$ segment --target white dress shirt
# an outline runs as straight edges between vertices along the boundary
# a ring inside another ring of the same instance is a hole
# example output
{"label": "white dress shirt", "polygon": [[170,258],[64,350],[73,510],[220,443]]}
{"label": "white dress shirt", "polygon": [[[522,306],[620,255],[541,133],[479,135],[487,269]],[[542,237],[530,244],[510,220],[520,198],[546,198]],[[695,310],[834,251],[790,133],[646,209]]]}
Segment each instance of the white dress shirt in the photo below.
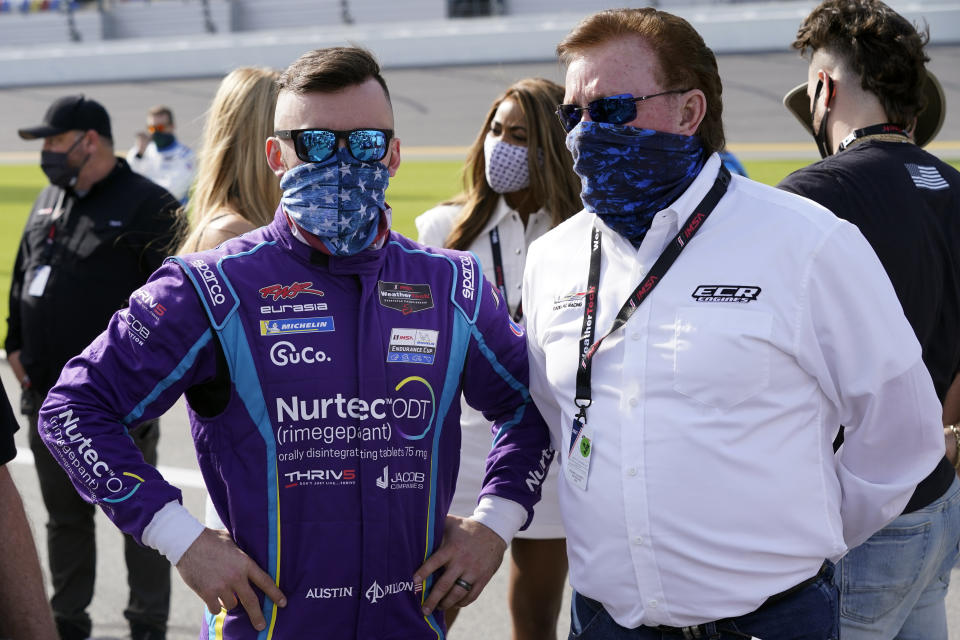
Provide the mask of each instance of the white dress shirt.
{"label": "white dress shirt", "polygon": [[[549,230],[551,225],[551,215],[543,210],[531,213],[525,226],[517,212],[501,197],[490,219],[469,248],[478,258],[484,275],[491,283],[496,283],[492,250],[489,234],[492,229],[498,229],[509,313],[514,315],[521,302],[522,277],[529,244]],[[465,517],[474,513],[485,472],[485,461],[492,445],[491,425],[480,412],[474,410],[461,398],[461,451],[460,470],[456,489],[449,513]],[[558,465],[554,463],[541,489],[542,500],[535,506],[534,517],[529,527],[515,537],[538,539],[564,538],[557,497]],[[415,221],[419,242],[431,246],[443,247],[462,210],[461,205],[440,205],[418,216]]]}
{"label": "white dress shirt", "polygon": [[137,146],[132,147],[128,153],[126,159],[132,170],[148,178],[166,189],[182,203],[186,202],[193,179],[196,167],[195,155],[193,150],[177,141],[172,145],[162,150],[158,149],[155,143],[150,141],[141,157],[137,157]]}
{"label": "white dress shirt", "polygon": [[[684,626],[752,612],[766,599],[814,575],[825,558],[836,559],[898,515],[915,487],[944,456],[940,406],[915,338],[880,262],[857,228],[810,201],[734,175],[726,194],[659,284],[624,327],[605,340],[594,358],[589,423],[593,429],[593,450],[586,491],[562,478],[559,499],[567,535],[572,587],[603,604],[619,625]],[[565,467],[575,405],[573,401],[593,224],[602,231],[602,262],[598,300],[597,339],[606,333],[619,309],[714,182],[720,162],[714,154],[685,194],[656,216],[639,250],[585,210],[547,234],[531,246],[523,286],[532,392]],[[846,425],[846,442],[835,457],[831,445],[840,424]]]}

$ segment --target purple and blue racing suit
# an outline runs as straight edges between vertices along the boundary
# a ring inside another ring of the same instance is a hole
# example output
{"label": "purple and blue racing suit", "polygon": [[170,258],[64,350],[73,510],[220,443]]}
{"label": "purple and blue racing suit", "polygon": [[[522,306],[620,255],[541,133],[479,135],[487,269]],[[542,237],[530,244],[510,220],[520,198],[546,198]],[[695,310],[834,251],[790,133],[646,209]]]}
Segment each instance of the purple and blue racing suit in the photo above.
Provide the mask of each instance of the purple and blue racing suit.
{"label": "purple and blue racing suit", "polygon": [[161,415],[186,393],[198,463],[215,508],[239,547],[274,578],[289,602],[282,610],[260,593],[267,629],[257,633],[241,607],[205,619],[201,637],[246,640],[321,638],[408,640],[446,637],[442,615],[424,616],[420,609],[433,580],[414,585],[412,574],[439,545],[458,470],[460,443],[460,394],[494,423],[483,493],[511,500],[526,508],[529,521],[550,456],[548,432],[527,391],[528,371],[523,330],[509,318],[506,308],[470,253],[426,248],[393,232],[382,248],[334,258],[313,250],[293,236],[281,210],[272,224],[205,252],[169,259],[111,320],[108,329],[66,367],[41,412],[40,433],[81,494],[138,540],[156,512],[182,494],[145,463],[127,433],[128,427]]}

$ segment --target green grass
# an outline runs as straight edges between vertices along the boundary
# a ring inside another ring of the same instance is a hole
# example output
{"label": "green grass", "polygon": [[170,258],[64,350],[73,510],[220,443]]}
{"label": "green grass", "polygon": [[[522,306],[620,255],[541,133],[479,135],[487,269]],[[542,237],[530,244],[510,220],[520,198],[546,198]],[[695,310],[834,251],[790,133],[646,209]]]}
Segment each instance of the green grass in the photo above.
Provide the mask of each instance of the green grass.
{"label": "green grass", "polygon": [[[447,161],[406,161],[401,165],[397,174],[391,181],[386,200],[393,208],[393,226],[398,232],[416,238],[414,220],[416,216],[458,192],[460,188],[460,174],[462,163],[457,160]],[[8,308],[8,295],[12,269],[20,236],[35,197],[47,182],[43,174],[36,165],[2,165],[0,169],[0,320],[0,336],[6,336]],[[744,163],[751,177],[763,183],[774,185],[791,172],[807,164],[806,160],[774,160],[770,161],[748,161]],[[960,160],[949,162],[960,170]]]}

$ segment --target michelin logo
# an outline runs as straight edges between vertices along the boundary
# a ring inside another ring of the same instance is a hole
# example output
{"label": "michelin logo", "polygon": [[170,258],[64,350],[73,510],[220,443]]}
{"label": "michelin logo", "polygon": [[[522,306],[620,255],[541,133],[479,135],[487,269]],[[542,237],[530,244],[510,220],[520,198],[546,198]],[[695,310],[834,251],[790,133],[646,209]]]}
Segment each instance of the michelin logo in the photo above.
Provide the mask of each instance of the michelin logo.
{"label": "michelin logo", "polygon": [[264,320],[260,320],[260,332],[262,336],[299,334],[303,333],[326,332],[331,332],[335,331],[334,324],[334,320],[332,316],[317,317],[288,319]]}

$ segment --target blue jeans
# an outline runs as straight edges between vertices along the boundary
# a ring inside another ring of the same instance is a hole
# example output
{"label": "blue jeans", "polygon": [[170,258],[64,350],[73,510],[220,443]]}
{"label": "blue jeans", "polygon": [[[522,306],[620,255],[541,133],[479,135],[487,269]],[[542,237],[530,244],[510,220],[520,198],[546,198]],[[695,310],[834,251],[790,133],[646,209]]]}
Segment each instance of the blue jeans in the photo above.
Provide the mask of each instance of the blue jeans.
{"label": "blue jeans", "polygon": [[[753,637],[762,640],[837,640],[839,636],[839,610],[838,593],[833,581],[832,565],[825,574],[809,585],[781,599],[766,603],[754,612],[709,624],[710,630],[705,634],[687,636],[713,640],[740,640]],[[574,592],[571,613],[571,629],[568,640],[682,640],[685,636],[681,633],[650,627],[625,628],[617,624],[599,603]]]}
{"label": "blue jeans", "polygon": [[960,540],[960,482],[955,478],[951,486],[943,496],[923,509],[900,516],[861,545],[851,550],[840,562],[836,576],[841,593],[841,626],[844,640],[948,640],[945,599],[952,569],[957,560]]}

